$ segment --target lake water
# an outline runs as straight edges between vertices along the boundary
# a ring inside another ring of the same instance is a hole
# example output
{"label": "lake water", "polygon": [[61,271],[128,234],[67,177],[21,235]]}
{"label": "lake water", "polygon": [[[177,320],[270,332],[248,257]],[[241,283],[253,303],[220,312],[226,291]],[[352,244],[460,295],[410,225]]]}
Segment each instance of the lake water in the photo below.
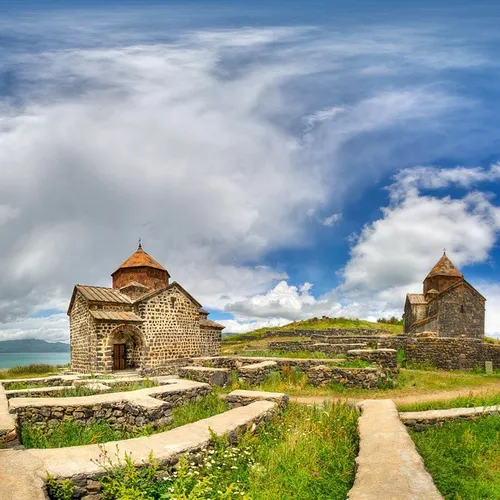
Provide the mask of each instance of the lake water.
{"label": "lake water", "polygon": [[0,369],[14,366],[27,365],[32,363],[39,364],[48,364],[53,365],[66,364],[70,362],[70,352],[65,353],[0,353]]}

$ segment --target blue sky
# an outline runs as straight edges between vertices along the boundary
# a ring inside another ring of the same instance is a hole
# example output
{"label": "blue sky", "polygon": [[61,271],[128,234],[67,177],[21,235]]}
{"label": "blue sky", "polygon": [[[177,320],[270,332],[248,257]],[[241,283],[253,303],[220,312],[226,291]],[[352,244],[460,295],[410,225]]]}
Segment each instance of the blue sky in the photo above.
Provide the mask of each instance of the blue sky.
{"label": "blue sky", "polygon": [[65,311],[74,283],[109,286],[111,271],[133,251],[140,236],[147,251],[234,333],[320,315],[372,318],[401,314],[405,292],[418,292],[425,274],[440,256],[443,249],[487,299],[487,331],[492,334],[500,333],[500,272],[498,258],[500,154],[498,64],[500,6],[494,2],[387,2],[357,1],[190,2],[4,2],[0,8],[0,186],[0,338],[69,339]]}

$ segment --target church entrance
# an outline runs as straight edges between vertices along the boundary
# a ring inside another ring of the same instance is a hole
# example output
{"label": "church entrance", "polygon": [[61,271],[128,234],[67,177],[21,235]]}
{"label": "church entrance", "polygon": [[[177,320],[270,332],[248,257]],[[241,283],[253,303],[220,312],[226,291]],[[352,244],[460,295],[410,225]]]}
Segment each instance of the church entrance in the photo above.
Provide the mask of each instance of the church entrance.
{"label": "church entrance", "polygon": [[113,370],[124,370],[126,367],[126,344],[114,344],[113,355]]}
{"label": "church entrance", "polygon": [[121,370],[136,369],[141,367],[142,360],[144,352],[143,335],[139,328],[133,325],[128,324],[124,324],[116,327],[110,334],[108,338],[108,358],[104,361],[108,371],[112,370],[114,371]]}

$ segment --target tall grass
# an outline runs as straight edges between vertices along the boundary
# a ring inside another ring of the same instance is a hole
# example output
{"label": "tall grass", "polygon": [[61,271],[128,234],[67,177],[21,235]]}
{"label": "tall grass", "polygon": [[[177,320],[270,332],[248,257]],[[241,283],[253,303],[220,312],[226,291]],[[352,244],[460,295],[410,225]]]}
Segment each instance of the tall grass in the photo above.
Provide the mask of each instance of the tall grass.
{"label": "tall grass", "polygon": [[491,500],[500,498],[500,416],[481,417],[478,421],[459,421],[447,422],[441,427],[434,427],[421,432],[410,432],[424,461],[426,468],[430,471],[438,488],[446,500]]}
{"label": "tall grass", "polygon": [[236,445],[231,446],[226,439],[214,438],[213,448],[194,457],[182,458],[176,470],[163,472],[151,456],[147,467],[136,469],[129,457],[119,468],[105,465],[105,474],[101,481],[103,500],[123,500],[127,499],[148,500],[163,498],[171,498],[191,500],[214,499],[227,500],[237,498],[259,500],[344,500],[353,483],[358,442],[356,429],[357,411],[344,405],[328,405],[317,407],[293,405],[277,414],[269,421],[263,424],[256,434],[246,432]]}
{"label": "tall grass", "polygon": [[61,365],[37,364],[31,364],[24,366],[17,366],[11,367],[7,369],[0,370],[0,379],[23,378],[42,376],[58,373],[69,365]]}

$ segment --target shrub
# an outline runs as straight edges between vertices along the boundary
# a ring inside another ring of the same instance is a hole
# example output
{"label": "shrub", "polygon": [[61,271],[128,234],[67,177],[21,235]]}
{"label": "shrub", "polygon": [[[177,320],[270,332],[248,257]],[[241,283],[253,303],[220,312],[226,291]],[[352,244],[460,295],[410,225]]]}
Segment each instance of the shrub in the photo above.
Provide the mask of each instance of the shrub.
{"label": "shrub", "polygon": [[75,488],[73,484],[70,480],[58,481],[52,476],[47,475],[46,483],[47,491],[51,500],[72,500],[73,498]]}

